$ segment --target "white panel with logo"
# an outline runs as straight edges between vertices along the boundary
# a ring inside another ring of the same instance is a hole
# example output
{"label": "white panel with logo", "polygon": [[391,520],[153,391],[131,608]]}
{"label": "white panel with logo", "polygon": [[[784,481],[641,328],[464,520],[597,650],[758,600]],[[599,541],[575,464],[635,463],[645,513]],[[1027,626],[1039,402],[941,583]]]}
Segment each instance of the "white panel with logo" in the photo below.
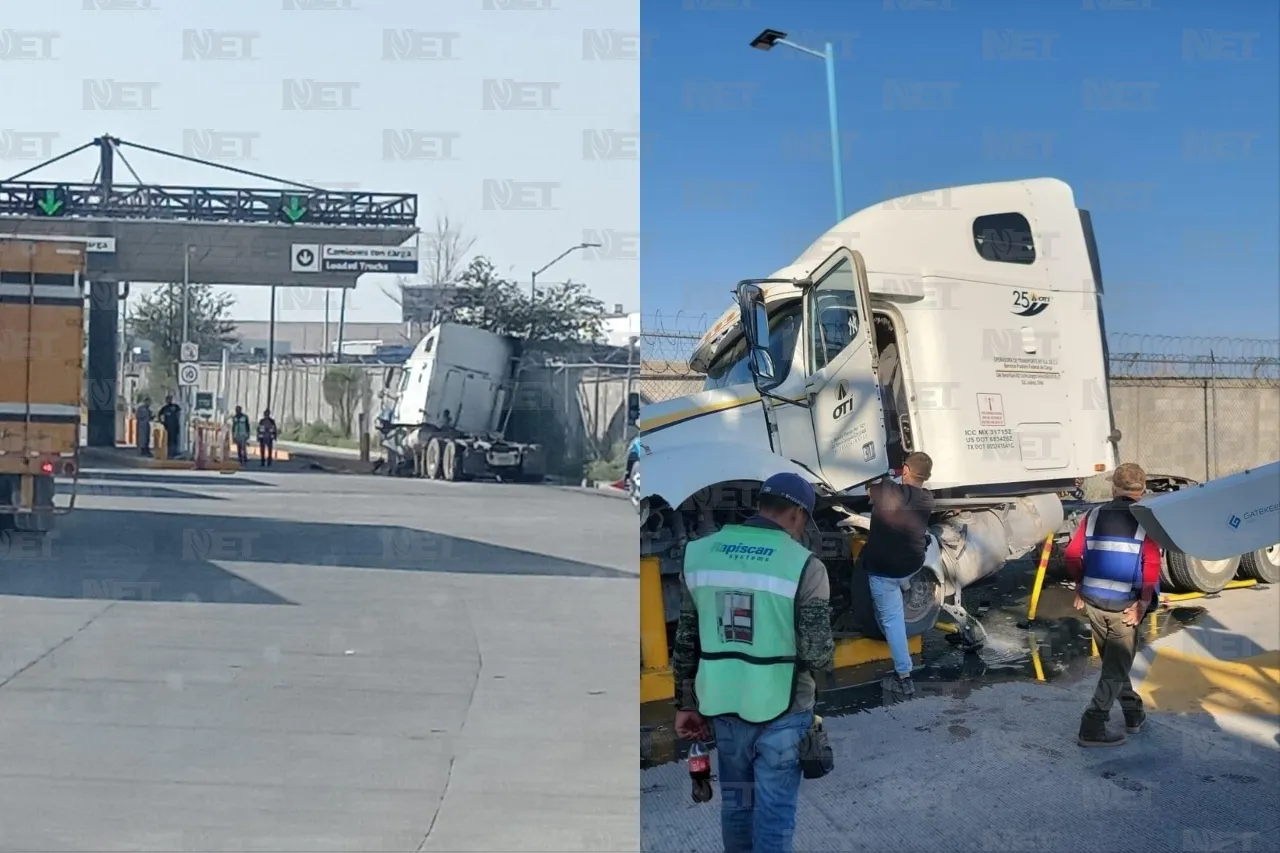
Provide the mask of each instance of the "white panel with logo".
{"label": "white panel with logo", "polygon": [[807,388],[818,459],[824,479],[839,490],[849,489],[886,474],[889,467],[882,407],[875,372],[870,301],[865,265],[860,254],[841,247],[813,273],[814,286],[806,294],[805,328],[810,366]]}

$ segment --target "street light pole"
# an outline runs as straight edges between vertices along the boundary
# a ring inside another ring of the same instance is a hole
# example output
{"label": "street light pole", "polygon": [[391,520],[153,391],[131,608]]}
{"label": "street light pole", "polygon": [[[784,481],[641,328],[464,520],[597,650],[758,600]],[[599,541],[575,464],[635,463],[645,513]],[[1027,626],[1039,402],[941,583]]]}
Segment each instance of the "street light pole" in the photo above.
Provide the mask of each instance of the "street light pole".
{"label": "street light pole", "polygon": [[539,269],[531,273],[531,282],[530,301],[531,311],[529,337],[532,341],[534,329],[534,320],[533,309],[536,304],[536,280],[539,275],[573,252],[590,248],[600,248],[602,244],[585,242],[570,247]]}
{"label": "street light pole", "polygon": [[834,54],[833,43],[827,42],[821,52],[787,40],[786,33],[771,29],[766,29],[751,42],[751,47],[766,51],[778,44],[823,60],[826,67],[826,75],[829,119],[833,164],[833,173],[837,222],[845,219],[843,174],[841,158],[842,150],[839,129]]}

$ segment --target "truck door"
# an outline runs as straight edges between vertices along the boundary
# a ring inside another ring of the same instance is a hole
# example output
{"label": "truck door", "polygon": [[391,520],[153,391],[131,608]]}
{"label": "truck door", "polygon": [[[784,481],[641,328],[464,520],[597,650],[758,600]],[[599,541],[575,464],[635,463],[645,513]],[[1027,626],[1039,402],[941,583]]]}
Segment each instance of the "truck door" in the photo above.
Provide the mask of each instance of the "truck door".
{"label": "truck door", "polygon": [[807,385],[817,456],[824,478],[839,490],[849,489],[886,474],[889,469],[882,404],[876,376],[872,318],[866,270],[861,254],[841,247],[812,274],[813,284],[806,293],[805,330],[808,340],[809,376]]}

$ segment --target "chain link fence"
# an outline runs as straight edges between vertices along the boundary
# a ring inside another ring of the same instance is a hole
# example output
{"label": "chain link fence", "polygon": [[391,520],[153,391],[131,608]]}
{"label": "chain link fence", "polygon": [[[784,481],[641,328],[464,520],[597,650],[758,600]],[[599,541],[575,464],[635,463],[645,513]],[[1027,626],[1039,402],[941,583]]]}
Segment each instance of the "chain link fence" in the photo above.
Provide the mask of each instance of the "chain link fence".
{"label": "chain link fence", "polygon": [[[1109,336],[1110,398],[1123,459],[1140,463],[1149,473],[1182,476],[1204,481],[1280,459],[1280,341],[1237,338],[1208,338],[1114,334]],[[691,369],[688,361],[703,333],[719,318],[707,315],[654,313],[643,318],[641,342],[642,360],[637,388],[645,402],[654,403],[694,393],[702,389],[703,377]]]}

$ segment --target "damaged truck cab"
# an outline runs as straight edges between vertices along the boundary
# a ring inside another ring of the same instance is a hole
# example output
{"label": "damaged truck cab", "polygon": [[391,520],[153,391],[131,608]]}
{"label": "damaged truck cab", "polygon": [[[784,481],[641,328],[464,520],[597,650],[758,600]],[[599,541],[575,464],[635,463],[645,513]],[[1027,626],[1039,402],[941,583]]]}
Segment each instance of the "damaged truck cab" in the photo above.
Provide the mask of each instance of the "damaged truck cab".
{"label": "damaged truck cab", "polygon": [[899,469],[907,453],[925,450],[935,461],[929,486],[936,498],[928,562],[907,597],[909,635],[932,628],[941,609],[951,612],[971,642],[980,642],[981,627],[962,609],[960,591],[1037,546],[1064,521],[1059,493],[1074,489],[1078,480],[1115,468],[1118,437],[1111,420],[1099,264],[1089,214],[1077,208],[1071,189],[1058,179],[1034,179],[957,187],[884,202],[856,213],[822,236],[796,262],[766,278],[741,282],[737,302],[700,340],[690,363],[707,377],[703,392],[643,407],[641,414],[641,555],[661,558],[666,619],[677,617],[679,567],[684,545],[750,513],[759,483],[785,469],[810,479],[820,495],[808,543],[828,563],[834,593],[853,590],[838,606],[850,611],[856,632],[879,638],[862,579],[851,574],[870,509],[865,484]]}

